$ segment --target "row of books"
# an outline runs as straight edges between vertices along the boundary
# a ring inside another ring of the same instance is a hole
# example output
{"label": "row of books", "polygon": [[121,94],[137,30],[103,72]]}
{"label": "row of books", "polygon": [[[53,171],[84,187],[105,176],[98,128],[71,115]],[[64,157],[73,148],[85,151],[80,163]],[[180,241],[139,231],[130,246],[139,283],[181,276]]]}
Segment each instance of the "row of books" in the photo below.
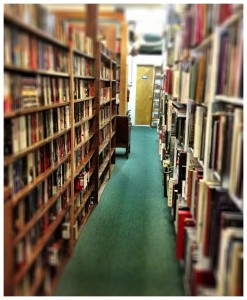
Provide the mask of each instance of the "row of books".
{"label": "row of books", "polygon": [[[70,151],[70,138],[67,134],[63,136],[40,148],[39,149],[29,153],[25,156],[19,159],[8,166],[8,170],[6,170],[5,177],[5,183],[13,188],[13,193],[16,193],[23,189],[27,184],[34,182],[36,178],[43,174],[62,158],[67,156]],[[70,174],[69,160],[66,165],[62,165],[62,168],[65,168],[66,174]]]}
{"label": "row of books", "polygon": [[105,103],[106,102],[110,101],[110,95],[111,97],[110,91],[110,87],[103,87],[105,88],[101,88],[100,91],[100,105]]}
{"label": "row of books", "polygon": [[223,31],[220,36],[219,64],[216,92],[218,94],[223,94],[228,96],[237,97],[243,98],[243,18],[241,20],[235,23],[231,26]]}
{"label": "row of books", "polygon": [[[240,213],[230,209],[225,205],[227,201],[224,192],[217,187],[210,187],[210,184],[207,190],[212,200],[214,206],[206,210],[205,214],[211,214],[210,218],[202,228],[203,251],[208,251],[209,255],[216,257],[216,266],[214,270],[205,269],[200,266],[198,256],[197,228],[188,210],[179,210],[178,215],[178,234],[180,239],[177,243],[177,253],[182,255],[179,257],[184,260],[185,277],[184,278],[185,284],[189,286],[191,291],[191,295],[204,296],[243,296],[243,217]],[[205,201],[207,206],[210,201]],[[211,233],[208,228],[212,229]]]}
{"label": "row of books", "polygon": [[69,65],[69,58],[68,51],[55,45],[46,42],[20,30],[20,29],[16,27],[12,27],[5,25],[4,28],[4,64],[7,65],[21,67],[31,69],[38,69],[46,71],[69,73],[70,72]]}
{"label": "row of books", "polygon": [[75,123],[79,122],[80,121],[85,118],[87,118],[93,115],[93,100],[91,99],[81,102],[77,103],[74,104],[74,115]]}
{"label": "row of books", "polygon": [[212,117],[212,135],[209,166],[217,175],[217,179],[220,180],[222,186],[229,189],[229,191],[239,199],[243,199],[243,124],[243,108],[235,108],[229,105],[225,107],[225,110],[215,112]]}
{"label": "row of books", "polygon": [[[191,53],[191,58],[169,66],[173,68],[168,68],[166,71],[163,89],[169,94],[176,98],[178,98],[181,103],[187,103],[189,99],[195,100],[198,103],[209,103],[208,95],[212,66],[212,48],[210,44],[196,53]],[[219,60],[217,68],[217,80],[216,93],[234,97],[243,97],[243,70],[242,66],[243,56],[243,22],[240,20],[221,33],[219,44]]]}
{"label": "row of books", "polygon": [[106,80],[111,80],[113,77],[113,70],[112,70],[109,68],[103,65],[100,68],[100,78]]}
{"label": "row of books", "polygon": [[61,103],[70,101],[70,96],[69,79],[65,78],[42,76],[29,76],[14,74],[8,72],[4,72],[4,112],[7,113],[18,110],[27,108],[36,107],[42,105],[50,105],[54,103]]}
{"label": "row of books", "polygon": [[89,137],[91,125],[90,120],[85,122],[84,123],[79,125],[80,126],[75,127],[75,146],[77,146],[78,145]]}
{"label": "row of books", "polygon": [[[16,234],[18,234],[32,218],[36,216],[38,210],[44,208],[51,198],[58,193],[62,185],[69,179],[67,169],[66,171],[63,164],[52,174],[47,177],[43,182],[38,185],[25,197],[16,205],[13,212],[14,214],[14,226],[13,228]],[[55,207],[57,211],[61,211],[61,209],[66,207],[68,203],[69,199],[70,192],[69,187],[58,197],[54,203],[53,211]],[[52,208],[49,213],[51,216],[52,212]]]}
{"label": "row of books", "polygon": [[70,40],[72,40],[74,48],[86,54],[86,55],[93,56],[94,53],[93,48],[93,42],[91,38],[85,35],[85,30],[82,28],[81,28],[78,26],[70,24],[69,27],[69,36]]}
{"label": "row of books", "polygon": [[43,31],[57,39],[67,45],[68,40],[67,29],[67,23],[62,20],[47,10],[44,6],[40,5],[28,4],[4,4],[4,13],[15,18],[17,17],[19,21],[37,28]]}
{"label": "row of books", "polygon": [[81,166],[82,163],[86,155],[88,154],[92,147],[92,145],[89,140],[88,142],[87,142],[80,147],[75,151],[74,160],[74,169],[76,169],[80,166]]}
{"label": "row of books", "polygon": [[100,108],[99,117],[99,123],[100,127],[104,125],[105,123],[105,122],[109,121],[110,115],[110,106],[106,106],[102,108]]}
{"label": "row of books", "polygon": [[222,23],[234,13],[235,9],[234,4],[197,4],[193,5],[189,5],[185,12],[185,18],[183,32],[183,45],[186,49],[197,45],[201,43],[203,39],[209,35],[214,29],[214,27]]}
{"label": "row of books", "polygon": [[102,129],[99,131],[99,140],[100,144],[102,144],[104,140],[105,141],[110,135],[110,126],[109,124],[107,125]]}
{"label": "row of books", "polygon": [[74,78],[74,98],[75,100],[84,99],[88,97],[94,97],[94,85],[93,81],[89,80],[86,80],[78,78]]}
{"label": "row of books", "polygon": [[62,132],[66,129],[70,128],[70,109],[69,105],[64,107],[56,108],[37,113],[33,113],[26,116],[22,116],[10,119],[6,119],[4,122],[4,154],[6,155],[15,154],[21,151],[26,149],[31,146],[43,141],[54,134]]}
{"label": "row of books", "polygon": [[94,63],[91,59],[87,58],[74,54],[73,65],[74,76],[94,76]]}
{"label": "row of books", "polygon": [[30,258],[33,250],[37,244],[39,240],[48,230],[50,225],[56,220],[56,216],[61,212],[63,208],[60,204],[62,205],[61,198],[60,196],[57,200],[61,203],[59,204],[55,203],[47,212],[45,212],[41,219],[38,220],[27,235],[18,243],[15,249],[15,260],[14,262],[16,271],[17,270],[19,270],[25,267],[25,265]]}
{"label": "row of books", "polygon": [[104,43],[100,43],[100,51],[104,54],[109,57],[111,56],[111,52],[106,46]]}

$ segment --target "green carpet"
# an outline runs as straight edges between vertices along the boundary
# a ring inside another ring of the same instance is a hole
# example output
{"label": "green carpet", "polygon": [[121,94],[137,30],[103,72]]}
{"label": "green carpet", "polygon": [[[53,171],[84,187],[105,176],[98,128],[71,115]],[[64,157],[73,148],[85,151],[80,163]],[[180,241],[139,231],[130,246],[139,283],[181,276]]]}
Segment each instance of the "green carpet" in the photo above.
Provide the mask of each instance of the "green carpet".
{"label": "green carpet", "polygon": [[[163,196],[161,165],[158,154],[158,136],[156,130],[148,127],[131,127],[131,151],[128,161],[124,155],[117,155],[116,164],[113,174],[105,190],[99,203],[92,213],[78,241],[73,255],[70,259],[61,278],[54,295],[66,296],[183,296],[182,271],[175,257],[175,236],[170,214]],[[125,149],[117,149],[117,153],[123,153]]]}

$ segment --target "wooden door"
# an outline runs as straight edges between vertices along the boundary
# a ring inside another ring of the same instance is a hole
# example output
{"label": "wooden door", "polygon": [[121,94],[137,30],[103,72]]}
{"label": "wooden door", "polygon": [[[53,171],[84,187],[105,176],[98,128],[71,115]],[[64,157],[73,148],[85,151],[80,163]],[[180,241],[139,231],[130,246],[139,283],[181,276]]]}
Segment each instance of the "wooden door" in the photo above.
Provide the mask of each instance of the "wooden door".
{"label": "wooden door", "polygon": [[146,125],[150,126],[151,115],[152,103],[153,90],[154,72],[154,67],[152,66],[137,66],[136,87],[136,98],[135,121],[135,125]]}

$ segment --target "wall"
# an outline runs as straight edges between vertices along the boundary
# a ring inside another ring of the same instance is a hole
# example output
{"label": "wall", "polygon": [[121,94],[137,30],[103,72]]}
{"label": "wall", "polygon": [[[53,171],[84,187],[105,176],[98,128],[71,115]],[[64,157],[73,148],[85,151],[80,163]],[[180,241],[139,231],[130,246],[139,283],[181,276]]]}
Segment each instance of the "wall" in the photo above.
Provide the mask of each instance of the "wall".
{"label": "wall", "polygon": [[134,126],[135,124],[135,106],[136,86],[136,77],[137,65],[152,65],[161,66],[162,64],[163,57],[160,55],[138,55],[134,57],[130,56],[127,57],[128,71],[128,86],[130,93],[129,101],[128,106],[128,110],[131,110],[131,121]]}

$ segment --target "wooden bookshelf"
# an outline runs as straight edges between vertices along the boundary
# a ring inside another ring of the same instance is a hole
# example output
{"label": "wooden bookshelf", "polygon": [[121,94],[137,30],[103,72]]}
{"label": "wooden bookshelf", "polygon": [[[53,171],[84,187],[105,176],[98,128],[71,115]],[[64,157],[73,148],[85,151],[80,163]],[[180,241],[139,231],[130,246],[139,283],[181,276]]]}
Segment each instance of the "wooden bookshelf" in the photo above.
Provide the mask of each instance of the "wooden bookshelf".
{"label": "wooden bookshelf", "polygon": [[[31,144],[22,148],[21,139],[14,153],[10,152],[13,140],[4,138],[5,144],[4,167],[6,171],[4,191],[4,223],[5,239],[4,256],[6,262],[4,268],[4,295],[52,295],[61,273],[69,257],[73,252],[77,240],[98,200],[100,176],[104,173],[104,183],[110,178],[110,161],[115,164],[115,154],[114,141],[116,106],[115,84],[116,78],[110,75],[112,71],[116,66],[115,56],[107,50],[102,52],[97,41],[97,5],[88,5],[88,15],[89,19],[86,25],[87,50],[77,50],[75,41],[69,41],[67,35],[65,43],[38,28],[31,26],[12,16],[8,13],[3,16],[7,34],[12,33],[13,28],[18,29],[16,34],[23,33],[26,38],[38,40],[66,55],[63,67],[54,65],[51,70],[45,67],[29,67],[17,61],[10,62],[11,52],[4,65],[4,70],[10,78],[17,75],[21,78],[41,78],[41,81],[35,81],[35,88],[41,88],[40,101],[31,107],[19,108],[19,102],[12,104],[6,96],[4,99],[5,103],[4,121],[9,124],[16,118],[20,123],[34,115],[42,126],[50,126],[57,122],[58,130],[47,136],[35,131],[39,139],[33,141],[34,132],[30,130]],[[28,177],[26,184],[15,187],[12,169],[27,164],[34,169],[30,157],[35,161],[36,155],[40,155],[42,150],[51,157],[41,171],[39,164],[32,180]],[[53,216],[42,234],[38,234],[36,243],[32,247],[31,255],[16,269],[16,253],[21,250],[22,244],[28,240],[30,234],[39,224],[44,223],[49,215]],[[44,268],[39,266],[46,252],[51,251],[56,243],[61,244],[61,260],[56,267],[54,277],[50,271],[51,263],[45,262]],[[23,209],[30,209],[28,202],[34,194],[42,201],[33,211],[26,222],[23,221]],[[109,87],[109,99],[100,105],[100,87]],[[76,189],[77,176],[87,176],[87,184],[80,191]],[[99,126],[100,110],[107,107],[108,116],[103,124]],[[100,145],[99,138],[99,132],[105,128],[109,131],[104,141]],[[27,288],[24,283],[28,280],[33,268],[38,269]],[[102,78],[100,68],[103,64],[107,67],[108,77]],[[55,186],[57,178],[63,169],[62,185]],[[89,66],[86,70],[80,69],[74,62],[85,63]],[[99,157],[107,149],[108,153],[104,158],[103,164],[99,165]],[[62,233],[64,223],[68,227],[63,238],[55,239]],[[68,112],[70,125],[59,115]],[[51,95],[45,99],[45,84]],[[44,195],[39,193],[48,190],[48,184],[51,191]],[[11,47],[5,45],[6,50],[11,51]],[[63,92],[59,89],[61,83],[64,88]],[[61,70],[66,66],[65,72],[55,71]],[[82,199],[78,208],[78,198]],[[10,94],[12,88],[6,87]],[[59,91],[55,97],[55,88]],[[52,153],[47,151],[56,151],[56,155]],[[51,120],[47,119],[50,113]],[[74,27],[75,31],[81,29]],[[8,11],[12,9],[9,5]],[[56,119],[58,115],[60,122]]]}

